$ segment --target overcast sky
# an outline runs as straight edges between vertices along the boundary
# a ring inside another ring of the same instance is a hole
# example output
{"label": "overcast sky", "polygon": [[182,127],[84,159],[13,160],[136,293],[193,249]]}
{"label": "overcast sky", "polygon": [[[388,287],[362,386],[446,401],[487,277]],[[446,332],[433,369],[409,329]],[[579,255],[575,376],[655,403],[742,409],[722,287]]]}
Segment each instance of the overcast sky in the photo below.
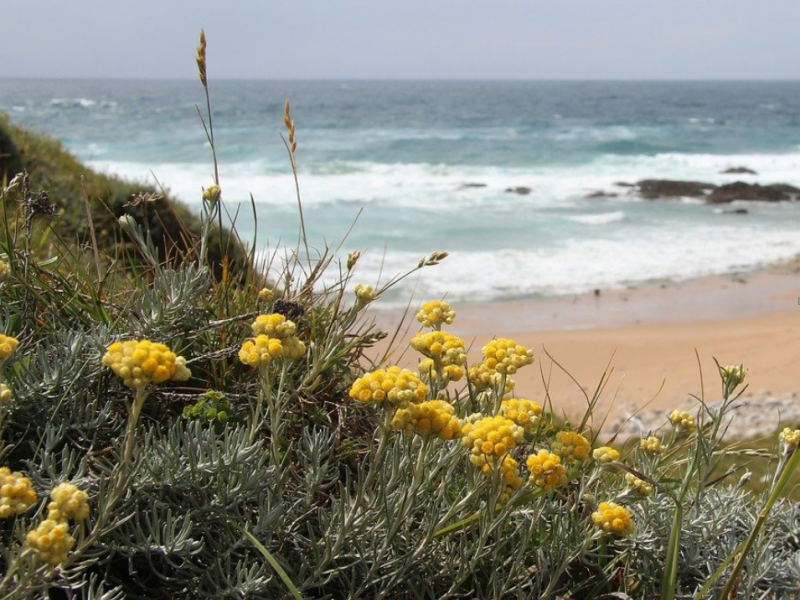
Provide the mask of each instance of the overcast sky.
{"label": "overcast sky", "polygon": [[478,79],[800,79],[798,35],[800,0],[371,0],[2,0],[2,34],[0,38],[0,77],[194,78],[193,55],[199,29],[204,26],[209,38],[209,75],[214,78]]}

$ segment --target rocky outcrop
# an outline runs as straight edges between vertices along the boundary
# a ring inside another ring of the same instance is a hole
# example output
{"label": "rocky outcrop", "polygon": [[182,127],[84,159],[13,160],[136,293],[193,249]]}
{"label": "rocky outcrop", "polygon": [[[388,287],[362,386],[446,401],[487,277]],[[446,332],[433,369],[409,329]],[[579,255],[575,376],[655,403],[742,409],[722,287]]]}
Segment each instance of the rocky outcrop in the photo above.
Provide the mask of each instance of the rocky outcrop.
{"label": "rocky outcrop", "polygon": [[532,189],[528,187],[520,186],[519,187],[509,188],[504,191],[507,193],[513,193],[521,195],[528,195],[531,193]]}
{"label": "rocky outcrop", "polygon": [[675,198],[680,197],[705,198],[709,193],[717,187],[714,184],[692,181],[664,180],[656,179],[640,180],[637,184],[638,194],[645,199]]}
{"label": "rocky outcrop", "polygon": [[800,196],[800,189],[790,185],[784,184],[759,185],[738,181],[733,183],[720,186],[713,190],[707,197],[707,203],[727,203],[737,200],[777,202],[795,200]]}
{"label": "rocky outcrop", "polygon": [[614,198],[618,197],[618,193],[611,193],[600,190],[601,191],[595,191],[588,194],[583,197],[586,199]]}
{"label": "rocky outcrop", "polygon": [[757,175],[757,172],[753,170],[746,167],[733,167],[725,170],[720,173],[723,174],[746,174]]}
{"label": "rocky outcrop", "polygon": [[737,181],[729,184],[719,185],[704,182],[672,180],[649,179],[638,181],[635,191],[641,197],[649,200],[685,197],[703,199],[712,204],[727,203],[737,200],[774,202],[800,200],[800,188],[785,184],[776,184],[762,185]]}

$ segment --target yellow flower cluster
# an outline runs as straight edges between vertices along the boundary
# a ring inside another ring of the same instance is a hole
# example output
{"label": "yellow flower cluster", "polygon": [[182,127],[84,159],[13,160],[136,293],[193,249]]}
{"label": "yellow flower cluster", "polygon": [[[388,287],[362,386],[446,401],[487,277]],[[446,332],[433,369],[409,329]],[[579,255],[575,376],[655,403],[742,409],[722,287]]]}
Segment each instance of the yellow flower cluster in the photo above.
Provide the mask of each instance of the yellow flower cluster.
{"label": "yellow flower cluster", "polygon": [[5,261],[1,259],[0,260],[0,279],[3,279],[7,277],[10,273],[10,268],[9,264]]}
{"label": "yellow flower cluster", "polygon": [[401,430],[409,434],[416,433],[424,437],[438,437],[445,440],[461,437],[461,425],[459,420],[455,415],[454,406],[442,400],[433,400],[416,404],[408,404],[406,408],[401,408],[396,411],[391,423],[392,429]]}
{"label": "yellow flower cluster", "polygon": [[83,520],[89,517],[88,495],[71,483],[61,483],[51,491],[51,501],[48,505],[48,518],[43,520],[35,530],[29,532],[26,537],[26,543],[37,552],[42,560],[52,566],[56,566],[66,560],[68,553],[74,546],[75,540],[68,532],[68,519]]}
{"label": "yellow flower cluster", "polygon": [[418,368],[421,374],[429,376],[436,371],[445,381],[457,381],[464,376],[464,366],[466,362],[466,352],[463,340],[457,336],[443,331],[436,330],[428,333],[420,333],[413,337],[410,343],[413,348],[428,358],[420,361]]}
{"label": "yellow flower cluster", "polygon": [[407,369],[402,369],[396,366],[392,366],[387,369],[380,369],[367,374],[355,381],[351,387],[349,395],[356,400],[362,402],[388,402],[401,408],[410,403],[420,403],[426,399],[429,389],[414,373]]}
{"label": "yellow flower cluster", "polygon": [[269,288],[262,288],[258,293],[258,300],[262,302],[269,302],[273,299],[274,295],[274,291]]}
{"label": "yellow flower cluster", "polygon": [[470,461],[474,464],[481,467],[485,464],[496,465],[496,460],[506,455],[518,442],[522,441],[524,434],[524,430],[512,420],[502,416],[489,416],[462,424],[462,442],[464,446],[471,449]]}
{"label": "yellow flower cluster", "polygon": [[447,302],[435,300],[424,304],[421,309],[416,315],[416,319],[425,327],[439,328],[443,324],[452,324],[456,315]]}
{"label": "yellow flower cluster", "polygon": [[530,472],[529,483],[546,491],[550,491],[567,483],[567,478],[565,466],[561,464],[561,458],[556,454],[552,453],[545,449],[541,449],[537,454],[528,455],[527,465]]}
{"label": "yellow flower cluster", "polygon": [[652,495],[653,489],[652,485],[630,473],[626,473],[625,478],[629,486],[631,486],[636,492],[642,496],[648,497]]}
{"label": "yellow flower cluster", "polygon": [[306,350],[305,344],[294,334],[296,330],[296,324],[280,313],[266,314],[259,315],[251,325],[251,329],[255,337],[244,342],[239,352],[239,358],[243,363],[257,368],[269,365],[274,359],[281,358],[288,360],[294,360],[304,355]]}
{"label": "yellow flower cluster", "polygon": [[794,447],[800,446],[800,429],[792,430],[789,428],[784,428],[779,435],[779,439],[789,447],[795,446]]}
{"label": "yellow flower cluster", "polygon": [[211,202],[212,204],[217,202],[221,196],[221,188],[215,183],[211,183],[208,187],[204,189],[202,196],[204,200]]}
{"label": "yellow flower cluster", "polygon": [[254,367],[266,366],[277,358],[282,357],[288,360],[294,360],[304,355],[306,349],[305,344],[298,338],[293,336],[283,340],[262,334],[253,339],[244,341],[239,354],[240,361]]}
{"label": "yellow flower cluster", "polygon": [[5,384],[0,384],[0,407],[1,407],[8,403],[13,397],[11,389]]}
{"label": "yellow flower cluster", "polygon": [[[479,392],[499,386],[503,379],[503,375],[495,370],[488,367],[484,361],[476,365],[470,366],[468,372],[468,377],[477,392]],[[515,386],[515,381],[509,377],[505,377],[505,382],[503,394],[507,394],[512,392]]]}
{"label": "yellow flower cluster", "polygon": [[502,374],[513,375],[521,367],[531,364],[534,360],[533,351],[528,349],[524,346],[517,344],[514,339],[499,338],[489,342],[482,350],[485,360],[486,366]]}
{"label": "yellow flower cluster", "polygon": [[89,515],[88,494],[70,483],[61,483],[52,490],[50,495],[52,500],[48,505],[48,519],[56,521],[66,521],[67,519],[82,520],[87,519]]}
{"label": "yellow flower cluster", "polygon": [[[454,382],[463,378],[465,372],[463,367],[455,365],[442,366],[441,372],[438,373],[445,385],[450,382]],[[418,365],[418,370],[423,379],[428,381],[432,374],[435,373],[435,364],[433,360],[425,358],[421,360]]]}
{"label": "yellow flower cluster", "polygon": [[0,469],[0,518],[8,518],[27,511],[33,505],[37,498],[36,492],[32,489],[30,480],[17,472],[11,472],[6,466]]}
{"label": "yellow flower cluster", "polygon": [[526,433],[530,433],[538,423],[542,410],[541,406],[538,402],[521,398],[511,398],[502,401],[500,408],[499,414],[511,420],[524,429]]}
{"label": "yellow flower cluster", "polygon": [[374,289],[372,285],[359,284],[355,286],[354,290],[357,300],[362,304],[367,304],[375,300],[377,296],[377,293]]}
{"label": "yellow flower cluster", "polygon": [[615,449],[607,446],[602,446],[594,450],[592,454],[594,460],[600,463],[608,463],[613,462],[619,460],[620,456],[619,452]]}
{"label": "yellow flower cluster", "polygon": [[[499,498],[500,504],[506,504],[517,489],[518,490],[522,485],[522,480],[519,473],[518,462],[510,456],[506,454],[499,462],[497,468],[503,486]],[[488,477],[491,477],[495,471],[494,462],[484,460],[483,464],[479,465],[482,473]]]}
{"label": "yellow flower cluster", "polygon": [[639,447],[646,452],[654,454],[658,454],[663,453],[665,449],[661,442],[659,438],[655,436],[650,436],[640,440]]}
{"label": "yellow flower cluster", "polygon": [[634,524],[630,513],[627,509],[612,502],[601,502],[597,511],[592,514],[592,519],[596,526],[606,532],[623,536],[631,534],[634,528]]}
{"label": "yellow flower cluster", "polygon": [[676,409],[670,414],[669,419],[674,427],[684,429],[688,431],[693,431],[696,427],[695,419],[688,411],[681,411]]}
{"label": "yellow flower cluster", "polygon": [[75,539],[68,533],[68,524],[64,521],[57,521],[50,518],[42,521],[36,529],[28,533],[26,537],[27,545],[36,550],[42,560],[52,566],[56,566],[66,560],[68,554],[75,544]]}
{"label": "yellow flower cluster", "polygon": [[16,338],[2,334],[0,334],[0,363],[6,360],[15,350],[20,342]]}
{"label": "yellow flower cluster", "polygon": [[251,325],[251,329],[254,335],[266,335],[273,338],[282,339],[287,339],[294,335],[296,328],[296,324],[292,321],[287,319],[283,314],[276,313],[259,315]]}
{"label": "yellow flower cluster", "polygon": [[573,460],[582,461],[589,457],[589,452],[591,447],[590,443],[585,437],[578,433],[573,431],[561,431],[556,434],[555,442],[552,445],[552,451],[566,460],[575,459]]}
{"label": "yellow flower cluster", "polygon": [[731,391],[743,382],[745,379],[747,371],[744,369],[743,365],[729,365],[724,367],[720,367],[720,375],[727,389]]}
{"label": "yellow flower cluster", "polygon": [[191,374],[183,357],[176,356],[167,346],[147,340],[131,340],[127,341],[111,343],[102,359],[103,364],[111,368],[116,375],[123,379],[123,384],[130,388],[141,388],[152,383],[158,384],[167,380],[184,381],[190,378]]}

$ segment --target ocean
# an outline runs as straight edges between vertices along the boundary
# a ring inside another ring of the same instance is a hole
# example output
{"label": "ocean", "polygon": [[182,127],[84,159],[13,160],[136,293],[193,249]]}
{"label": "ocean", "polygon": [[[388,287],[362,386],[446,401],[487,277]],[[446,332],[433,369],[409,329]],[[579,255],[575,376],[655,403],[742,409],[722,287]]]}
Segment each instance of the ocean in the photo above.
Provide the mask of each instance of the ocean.
{"label": "ocean", "polygon": [[[211,81],[211,94],[223,196],[242,236],[266,255],[296,245],[299,216],[289,161],[281,136],[283,103],[289,97],[297,129],[299,182],[311,249],[338,248],[341,257],[358,248],[363,253],[354,282],[377,283],[409,270],[432,251],[449,251],[446,261],[402,282],[387,300],[404,303],[413,289],[419,299],[447,297],[456,302],[570,295],[597,289],[622,288],[652,281],[683,280],[707,275],[749,271],[800,253],[800,203],[736,203],[732,206],[707,205],[697,200],[644,201],[616,183],[658,178],[705,181],[718,184],[736,181],[800,185],[800,82],[595,82]],[[205,104],[198,81],[48,81],[0,80],[0,109],[20,123],[61,139],[67,148],[94,168],[142,181],[157,182],[199,211],[201,188],[212,182],[211,153],[195,108]],[[758,175],[727,175],[722,170],[743,165]],[[531,188],[527,196],[505,191],[517,187]],[[586,198],[598,190],[616,197]],[[748,214],[730,214],[728,209],[745,207]],[[250,195],[254,198],[257,220],[252,215]]]}

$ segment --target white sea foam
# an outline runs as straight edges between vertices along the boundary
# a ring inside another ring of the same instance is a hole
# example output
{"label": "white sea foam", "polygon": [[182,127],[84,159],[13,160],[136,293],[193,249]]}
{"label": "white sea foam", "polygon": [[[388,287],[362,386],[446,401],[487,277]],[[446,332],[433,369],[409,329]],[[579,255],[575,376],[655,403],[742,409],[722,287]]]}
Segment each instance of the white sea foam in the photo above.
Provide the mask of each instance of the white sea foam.
{"label": "white sea foam", "polygon": [[604,213],[579,215],[566,217],[568,220],[579,223],[590,225],[603,225],[623,220],[625,217],[624,211],[615,211]]}
{"label": "white sea foam", "polygon": [[[566,199],[579,199],[589,193],[600,190],[628,198],[628,190],[615,185],[618,181],[632,182],[648,178],[707,181],[718,185],[742,179],[763,184],[779,182],[800,185],[800,152],[784,154],[721,155],[665,153],[652,156],[603,155],[588,163],[581,165],[511,168],[414,163],[387,164],[347,161],[301,168],[300,181],[305,203],[311,205],[342,201],[360,202],[366,205],[377,203],[390,206],[432,208],[432,199],[468,204],[495,198],[509,188],[526,187],[533,189],[529,196],[507,195],[508,202],[535,202],[539,205],[563,206]],[[294,195],[294,182],[287,165],[266,164],[263,160],[220,165],[224,190],[229,200],[247,200],[251,192],[258,203],[281,204]],[[194,163],[164,163],[159,165],[94,160],[91,165],[105,171],[139,180],[153,181],[153,174],[183,200],[190,202],[197,200],[199,190],[211,176],[211,166]],[[733,166],[746,166],[757,171],[758,175],[731,175],[720,173]],[[485,188],[463,188],[465,183],[483,183]]]}
{"label": "white sea foam", "polygon": [[[407,298],[412,289],[427,297],[448,297],[463,301],[485,301],[512,297],[568,295],[587,292],[597,288],[620,288],[655,280],[679,281],[707,275],[745,271],[773,262],[789,258],[800,252],[800,237],[790,232],[767,235],[762,231],[744,231],[728,227],[710,227],[700,231],[699,237],[665,235],[647,238],[643,236],[610,240],[593,239],[574,240],[562,248],[543,248],[532,250],[508,249],[497,251],[454,252],[438,266],[423,271],[418,281],[402,282],[397,299]],[[382,268],[383,278],[403,272],[416,265],[420,257],[419,253],[390,251],[387,255],[366,252],[359,263],[359,281],[375,282]],[[748,239],[748,244],[742,244],[740,239]]]}

